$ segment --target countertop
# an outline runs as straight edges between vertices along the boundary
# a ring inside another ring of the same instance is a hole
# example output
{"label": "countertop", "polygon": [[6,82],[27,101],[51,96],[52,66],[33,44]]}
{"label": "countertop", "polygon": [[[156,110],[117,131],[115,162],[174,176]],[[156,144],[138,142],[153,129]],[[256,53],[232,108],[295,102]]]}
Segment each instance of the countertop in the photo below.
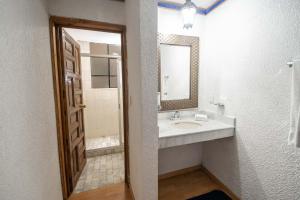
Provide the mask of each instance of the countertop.
{"label": "countertop", "polygon": [[[218,116],[210,114],[210,117],[208,121],[195,121],[193,115],[185,115],[179,120],[170,120],[166,115],[163,117],[159,117],[158,123],[159,129],[159,148],[164,148],[183,145],[219,139],[230,137],[234,136],[235,132],[235,118],[226,116]],[[181,121],[193,121],[201,124],[201,126],[194,128],[190,128],[186,129],[175,127],[172,123],[180,122]]]}

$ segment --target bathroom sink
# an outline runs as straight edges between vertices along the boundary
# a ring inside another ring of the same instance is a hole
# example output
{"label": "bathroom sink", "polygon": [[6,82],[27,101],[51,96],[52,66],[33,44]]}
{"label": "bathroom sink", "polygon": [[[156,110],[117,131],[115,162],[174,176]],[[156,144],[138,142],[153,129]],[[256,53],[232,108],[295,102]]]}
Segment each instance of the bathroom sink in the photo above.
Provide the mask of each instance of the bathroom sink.
{"label": "bathroom sink", "polygon": [[201,127],[202,125],[201,123],[194,121],[184,121],[180,120],[182,121],[176,121],[171,124],[174,127],[180,129],[195,129]]}

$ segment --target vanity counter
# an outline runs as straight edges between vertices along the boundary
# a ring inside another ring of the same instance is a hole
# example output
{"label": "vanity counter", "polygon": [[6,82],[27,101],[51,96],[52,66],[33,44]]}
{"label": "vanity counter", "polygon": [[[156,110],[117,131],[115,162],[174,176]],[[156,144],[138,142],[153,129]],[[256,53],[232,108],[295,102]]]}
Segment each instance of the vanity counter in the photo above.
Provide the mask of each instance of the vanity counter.
{"label": "vanity counter", "polygon": [[[229,137],[234,136],[235,130],[235,118],[229,117],[219,117],[215,119],[210,119],[207,121],[195,121],[193,117],[190,116],[182,118],[181,120],[171,120],[167,118],[159,118],[158,122],[159,128],[159,148],[164,148],[189,144],[207,141]],[[177,127],[176,125],[181,123],[183,124],[187,123],[187,127],[181,126]],[[189,124],[191,125],[189,128]]]}

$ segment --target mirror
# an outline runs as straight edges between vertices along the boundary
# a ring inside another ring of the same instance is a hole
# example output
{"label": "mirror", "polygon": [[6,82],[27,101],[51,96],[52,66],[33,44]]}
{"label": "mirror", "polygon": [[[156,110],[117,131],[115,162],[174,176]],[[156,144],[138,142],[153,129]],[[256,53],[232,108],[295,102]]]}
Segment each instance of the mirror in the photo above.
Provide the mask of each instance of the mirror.
{"label": "mirror", "polygon": [[190,99],[190,47],[188,46],[173,45],[167,44],[160,44],[161,76],[161,100],[173,100]]}
{"label": "mirror", "polygon": [[161,104],[161,110],[173,110],[198,107],[198,74],[199,52],[199,38],[195,37],[178,35],[170,35],[158,33],[158,57],[159,84],[158,82],[159,88]]}

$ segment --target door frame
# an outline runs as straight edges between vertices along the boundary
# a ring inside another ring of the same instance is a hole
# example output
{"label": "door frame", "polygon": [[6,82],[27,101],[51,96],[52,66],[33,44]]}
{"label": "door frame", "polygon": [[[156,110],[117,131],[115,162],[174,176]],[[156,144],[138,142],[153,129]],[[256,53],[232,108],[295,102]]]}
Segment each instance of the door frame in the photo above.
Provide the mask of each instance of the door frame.
{"label": "door frame", "polygon": [[59,50],[58,45],[60,41],[60,37],[58,37],[58,28],[62,27],[69,28],[74,28],[97,31],[117,33],[121,34],[122,79],[123,85],[123,112],[124,130],[124,134],[125,174],[125,182],[128,186],[130,184],[129,175],[130,174],[129,167],[129,127],[128,104],[128,78],[127,57],[126,34],[126,26],[122,25],[108,23],[88,20],[55,16],[50,16],[50,21],[49,25],[50,29],[50,42],[51,52],[52,70],[53,76],[54,94],[56,117],[57,133],[58,145],[58,149],[60,168],[61,183],[62,187],[63,198],[67,200],[70,194],[68,194],[68,184],[66,172],[65,153],[65,147],[63,138],[63,128],[62,115],[64,115],[62,110],[61,97],[60,75],[61,63],[59,60]]}

